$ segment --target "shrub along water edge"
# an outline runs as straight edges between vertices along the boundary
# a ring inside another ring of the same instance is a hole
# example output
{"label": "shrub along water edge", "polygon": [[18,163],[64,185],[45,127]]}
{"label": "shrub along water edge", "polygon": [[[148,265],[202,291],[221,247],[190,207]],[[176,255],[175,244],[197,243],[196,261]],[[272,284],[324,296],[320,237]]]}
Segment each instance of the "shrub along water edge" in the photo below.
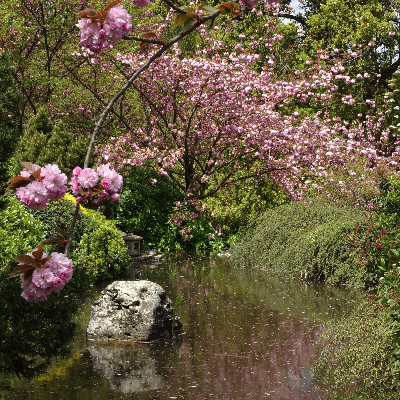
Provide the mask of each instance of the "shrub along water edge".
{"label": "shrub along water edge", "polygon": [[285,205],[269,210],[251,223],[236,244],[232,249],[232,259],[234,264],[261,268],[283,273],[293,276],[315,279],[333,283],[361,284],[365,270],[359,263],[360,247],[349,238],[354,231],[356,224],[365,219],[365,214],[358,209],[331,205],[324,202],[316,202],[308,203],[302,202]]}

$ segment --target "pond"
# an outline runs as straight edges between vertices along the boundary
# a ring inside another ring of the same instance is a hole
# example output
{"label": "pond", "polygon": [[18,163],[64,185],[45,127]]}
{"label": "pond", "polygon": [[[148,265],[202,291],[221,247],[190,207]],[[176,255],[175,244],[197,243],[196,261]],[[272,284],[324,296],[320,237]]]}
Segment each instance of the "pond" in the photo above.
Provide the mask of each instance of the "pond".
{"label": "pond", "polygon": [[10,388],[1,398],[26,399],[186,399],[296,399],[329,399],[330,388],[322,385],[318,378],[312,376],[311,371],[319,352],[315,342],[326,321],[339,317],[351,310],[359,295],[354,290],[294,281],[257,269],[233,268],[226,257],[188,254],[168,257],[159,265],[144,265],[139,269],[133,269],[120,280],[146,279],[159,283],[174,302],[180,294],[183,299],[177,310],[185,331],[180,340],[168,343],[127,343],[123,345],[107,344],[101,345],[86,341],[85,333],[90,311],[90,304],[103,288],[93,288],[87,306],[83,308],[78,316],[79,329],[71,345],[71,358],[56,360],[46,374],[30,382],[8,378],[0,378],[0,386]]}

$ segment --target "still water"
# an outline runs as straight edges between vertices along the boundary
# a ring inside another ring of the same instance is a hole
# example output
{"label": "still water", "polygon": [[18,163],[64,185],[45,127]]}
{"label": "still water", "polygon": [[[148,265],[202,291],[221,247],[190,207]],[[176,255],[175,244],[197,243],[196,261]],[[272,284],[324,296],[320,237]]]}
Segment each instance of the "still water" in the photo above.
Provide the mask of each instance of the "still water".
{"label": "still water", "polygon": [[87,306],[83,308],[78,316],[79,330],[71,345],[72,356],[67,359],[56,360],[46,374],[30,382],[2,378],[1,385],[11,389],[0,398],[24,399],[103,400],[124,399],[224,399],[228,400],[259,399],[295,400],[308,399],[329,399],[330,389],[321,385],[317,377],[312,376],[311,371],[319,351],[315,342],[326,321],[339,317],[351,309],[358,295],[351,289],[314,285],[288,280],[281,276],[272,276],[268,271],[232,267],[226,257],[184,254],[178,257],[169,257],[160,265],[148,265],[133,270],[119,279],[146,279],[159,283],[173,301],[180,295],[183,300],[177,310],[185,331],[180,340],[168,343],[97,344],[86,341],[85,330],[89,318],[90,304],[103,288],[93,288]]}

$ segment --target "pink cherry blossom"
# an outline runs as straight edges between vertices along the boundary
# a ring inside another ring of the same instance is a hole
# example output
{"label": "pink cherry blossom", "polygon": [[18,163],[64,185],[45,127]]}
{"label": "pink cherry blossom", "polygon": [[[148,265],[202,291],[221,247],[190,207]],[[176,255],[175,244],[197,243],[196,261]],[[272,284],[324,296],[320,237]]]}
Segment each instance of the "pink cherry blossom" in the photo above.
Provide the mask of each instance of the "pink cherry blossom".
{"label": "pink cherry blossom", "polygon": [[107,177],[107,175],[111,172],[110,168],[110,164],[108,164],[110,163],[101,165],[97,168],[97,172],[99,176],[103,177]]}
{"label": "pink cherry blossom", "polygon": [[47,289],[51,287],[54,278],[54,274],[52,272],[49,268],[41,268],[39,269],[35,269],[32,275],[32,282],[37,286],[43,289]]}
{"label": "pink cherry blossom", "polygon": [[82,46],[87,48],[94,53],[98,53],[105,49],[109,47],[109,43],[108,43],[104,34],[102,34],[100,26],[97,25],[97,23],[88,18],[81,18],[76,26],[80,29],[81,39],[80,43]]}
{"label": "pink cherry blossom", "polygon": [[73,192],[74,196],[78,196],[81,192],[81,188],[79,183],[78,176],[74,176],[70,181],[69,183],[71,186],[72,194]]}
{"label": "pink cherry blossom", "polygon": [[[62,254],[61,253],[53,252],[50,259],[46,262],[42,268],[36,268],[33,272],[31,277],[25,282],[25,273],[21,274],[20,277],[22,282],[21,286],[23,290],[22,297],[29,301],[35,301],[35,302],[47,300],[49,294],[60,291],[71,278],[72,277],[73,269],[72,261]],[[47,257],[46,253],[43,253],[42,259]],[[32,256],[32,252],[28,254]]]}
{"label": "pink cherry blossom", "polygon": [[82,170],[79,166],[76,166],[73,170],[73,174],[74,176],[78,176]]}
{"label": "pink cherry blossom", "polygon": [[18,200],[29,208],[35,210],[40,210],[44,209],[47,205],[47,191],[43,183],[38,181],[34,181],[30,183],[25,187],[21,187],[16,190],[15,195]]}
{"label": "pink cherry blossom", "polygon": [[49,164],[44,167],[41,172],[41,177],[43,177],[42,181],[47,191],[47,198],[49,199],[56,200],[60,199],[64,196],[67,191],[66,182],[67,184],[67,176],[61,172],[56,164],[52,165]]}
{"label": "pink cherry blossom", "polygon": [[109,179],[107,178],[103,178],[101,182],[102,187],[106,190],[111,190],[111,183]]}
{"label": "pink cherry blossom", "polygon": [[118,193],[113,193],[111,196],[111,201],[114,202],[115,202],[119,200],[120,196]]}
{"label": "pink cherry blossom", "polygon": [[[20,176],[28,178],[31,176],[31,172],[25,168],[20,172]],[[41,168],[40,167],[40,166],[36,164],[32,164],[34,168],[35,172],[36,171]]]}
{"label": "pink cherry blossom", "polygon": [[98,180],[98,174],[91,168],[86,168],[82,170],[78,176],[78,181],[81,187],[86,188],[84,189],[92,188],[97,184]]}
{"label": "pink cherry blossom", "polygon": [[114,170],[112,170],[110,174],[107,175],[110,183],[110,189],[115,192],[119,192],[122,188],[123,184],[123,179],[121,175],[119,174]]}

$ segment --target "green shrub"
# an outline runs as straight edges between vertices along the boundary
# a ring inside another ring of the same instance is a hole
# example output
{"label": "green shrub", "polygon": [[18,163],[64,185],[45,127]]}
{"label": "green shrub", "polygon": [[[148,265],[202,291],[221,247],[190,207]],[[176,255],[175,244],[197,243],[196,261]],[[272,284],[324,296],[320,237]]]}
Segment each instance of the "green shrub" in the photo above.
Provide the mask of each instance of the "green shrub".
{"label": "green shrub", "polygon": [[316,203],[297,203],[281,206],[270,210],[251,223],[232,250],[232,259],[235,264],[254,266],[285,273],[294,276],[323,280],[334,283],[345,282],[357,284],[363,279],[364,269],[359,264],[359,256],[360,250],[350,238],[355,228],[356,224],[363,220],[365,214],[353,208],[343,208],[320,202]]}
{"label": "green shrub", "polygon": [[44,226],[30,211],[30,210],[21,204],[14,198],[9,197],[7,203],[7,207],[0,211],[0,271],[7,269],[10,263],[14,262],[13,257],[26,252],[30,252],[35,246],[45,239]]}
{"label": "green shrub", "polygon": [[[168,249],[173,249],[180,246],[176,231],[170,223],[170,215],[173,211],[174,203],[183,199],[183,195],[167,177],[160,177],[156,172],[142,168],[132,168],[127,177],[124,177],[124,186],[121,195],[120,200],[113,205],[113,216],[117,218],[119,227],[125,232],[130,232],[143,237],[143,248]],[[152,179],[158,179],[155,185],[150,184]]]}
{"label": "green shrub", "polygon": [[[41,221],[43,225],[43,231],[47,239],[58,229],[64,230],[68,235],[70,227],[72,223],[74,212],[75,212],[76,204],[64,198],[56,201],[49,201],[48,205],[44,210],[36,211],[30,210],[29,212]],[[71,248],[72,252],[78,246],[84,234],[89,234],[96,228],[96,224],[92,223],[96,216],[90,217],[88,209],[83,212],[81,208],[77,216]],[[54,251],[62,251],[61,247]],[[100,215],[102,214],[94,212],[94,215]],[[73,196],[70,197],[74,199]]]}
{"label": "green shrub", "polygon": [[212,197],[205,199],[204,203],[210,210],[212,223],[220,228],[222,235],[222,239],[227,246],[233,246],[240,230],[247,226],[250,220],[256,216],[260,215],[268,209],[290,202],[285,194],[267,178],[260,180],[253,178],[246,181],[246,185],[239,181],[229,192],[219,191]]}
{"label": "green shrub", "polygon": [[[114,277],[124,270],[130,268],[130,257],[127,252],[124,241],[116,225],[115,221],[108,220],[99,212],[85,208],[81,208],[78,214],[74,231],[70,255],[74,263],[75,269],[80,268],[84,269],[88,279],[92,282],[105,280]],[[71,201],[64,198],[56,201],[50,201],[46,209],[39,211],[31,211],[31,213],[39,218],[44,227],[44,231],[47,238],[58,229],[63,229],[68,234],[72,221],[76,205]],[[56,251],[64,251],[57,247]]]}
{"label": "green shrub", "polygon": [[115,221],[106,220],[103,216],[99,216],[99,212],[91,211],[91,223],[94,228],[92,232],[83,234],[82,238],[76,251],[72,256],[75,264],[84,268],[91,281],[99,281],[109,279],[130,268],[131,264],[125,243],[121,235],[120,231],[116,228]]}

